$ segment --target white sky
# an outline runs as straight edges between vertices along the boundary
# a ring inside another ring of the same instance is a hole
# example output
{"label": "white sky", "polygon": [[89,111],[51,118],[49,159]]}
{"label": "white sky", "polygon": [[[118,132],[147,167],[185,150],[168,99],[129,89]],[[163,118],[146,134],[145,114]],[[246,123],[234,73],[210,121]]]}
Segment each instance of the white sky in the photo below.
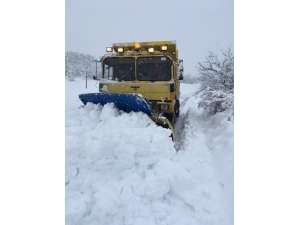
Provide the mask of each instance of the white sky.
{"label": "white sky", "polygon": [[184,59],[185,74],[197,74],[196,63],[204,60],[208,50],[219,52],[220,48],[234,47],[234,17],[233,13],[234,9],[233,0],[187,0],[183,1],[165,0],[166,1],[158,0],[145,1],[135,0],[112,0],[108,1],[84,0],[66,0],[65,11],[65,50],[78,52],[92,55],[96,57],[102,56],[105,52],[105,48],[116,42],[176,40],[179,52],[179,58]]}

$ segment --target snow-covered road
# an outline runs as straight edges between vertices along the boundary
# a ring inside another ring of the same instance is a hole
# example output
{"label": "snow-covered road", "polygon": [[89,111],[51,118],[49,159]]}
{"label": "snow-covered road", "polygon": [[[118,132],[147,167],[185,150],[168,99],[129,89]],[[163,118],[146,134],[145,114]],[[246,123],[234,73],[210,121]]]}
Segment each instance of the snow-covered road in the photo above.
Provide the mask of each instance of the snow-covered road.
{"label": "snow-covered road", "polygon": [[[81,224],[168,224],[233,224],[233,120],[228,121],[228,115],[218,115],[208,120],[203,117],[202,111],[197,108],[197,100],[193,93],[198,89],[198,84],[181,84],[181,114],[175,127],[178,138],[177,143],[173,143],[170,137],[170,131],[158,126],[143,113],[123,113],[114,108],[112,104],[102,106],[89,104],[83,108],[79,108],[81,104],[77,94],[98,91],[95,81],[89,81],[87,90],[83,79],[73,82],[66,81],[66,115],[65,119],[66,157],[65,193],[66,199],[66,225]],[[175,146],[180,148],[177,153]]]}

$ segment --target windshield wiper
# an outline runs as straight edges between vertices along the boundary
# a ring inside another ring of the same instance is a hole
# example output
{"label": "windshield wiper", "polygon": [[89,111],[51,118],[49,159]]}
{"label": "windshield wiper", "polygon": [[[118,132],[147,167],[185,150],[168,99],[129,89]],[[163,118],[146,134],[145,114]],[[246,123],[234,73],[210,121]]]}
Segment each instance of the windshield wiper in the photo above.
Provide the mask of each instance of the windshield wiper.
{"label": "windshield wiper", "polygon": [[126,72],[125,73],[122,77],[119,78],[119,81],[122,81],[128,74],[129,76],[129,74],[133,69],[133,67],[130,67],[128,71]]}

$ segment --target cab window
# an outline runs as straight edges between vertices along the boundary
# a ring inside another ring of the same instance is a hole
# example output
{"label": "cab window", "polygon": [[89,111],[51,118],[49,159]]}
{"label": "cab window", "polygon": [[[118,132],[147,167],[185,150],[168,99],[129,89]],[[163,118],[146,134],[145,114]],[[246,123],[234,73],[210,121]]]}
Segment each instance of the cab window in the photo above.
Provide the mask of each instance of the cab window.
{"label": "cab window", "polygon": [[143,81],[166,81],[171,79],[171,67],[172,63],[170,59],[166,57],[162,56],[158,57],[141,57],[137,58],[137,79]]}
{"label": "cab window", "polygon": [[111,80],[120,81],[124,80],[125,81],[133,81],[134,79],[134,71],[135,59],[132,57],[126,57],[128,58],[120,57],[112,57],[110,58],[106,58],[103,63],[104,69],[104,78]]}

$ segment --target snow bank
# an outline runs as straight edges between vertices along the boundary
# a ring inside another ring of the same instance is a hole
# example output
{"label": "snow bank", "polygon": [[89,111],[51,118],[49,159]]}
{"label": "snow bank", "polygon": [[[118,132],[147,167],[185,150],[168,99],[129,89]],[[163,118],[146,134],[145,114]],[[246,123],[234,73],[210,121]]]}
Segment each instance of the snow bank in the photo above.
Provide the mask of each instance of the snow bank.
{"label": "snow bank", "polygon": [[[199,99],[196,95],[191,95],[185,99],[181,117],[184,121],[184,128],[181,136],[183,155],[181,159],[185,157],[192,160],[194,166],[197,165],[196,159],[202,163],[198,166],[203,170],[204,170],[210,183],[206,182],[204,177],[203,183],[207,183],[209,188],[210,196],[214,198],[213,209],[221,208],[220,219],[219,223],[224,222],[224,224],[234,224],[234,190],[233,186],[234,182],[234,167],[234,117],[225,113],[220,113],[212,117],[206,117],[202,110],[198,110],[197,103]],[[198,167],[196,171],[201,171]],[[201,177],[200,173],[197,177]],[[189,86],[188,84],[183,87]]]}
{"label": "snow bank", "polygon": [[106,224],[121,224],[123,220],[130,220],[134,218],[144,217],[144,210],[138,209],[146,203],[151,210],[151,201],[163,197],[170,189],[169,182],[164,179],[164,174],[155,174],[156,165],[163,160],[170,160],[176,152],[170,137],[171,131],[158,126],[143,113],[121,113],[109,103],[103,107],[89,104],[84,108],[68,112],[66,118],[66,171],[66,224],[73,224],[80,221],[85,224],[97,221]]}

